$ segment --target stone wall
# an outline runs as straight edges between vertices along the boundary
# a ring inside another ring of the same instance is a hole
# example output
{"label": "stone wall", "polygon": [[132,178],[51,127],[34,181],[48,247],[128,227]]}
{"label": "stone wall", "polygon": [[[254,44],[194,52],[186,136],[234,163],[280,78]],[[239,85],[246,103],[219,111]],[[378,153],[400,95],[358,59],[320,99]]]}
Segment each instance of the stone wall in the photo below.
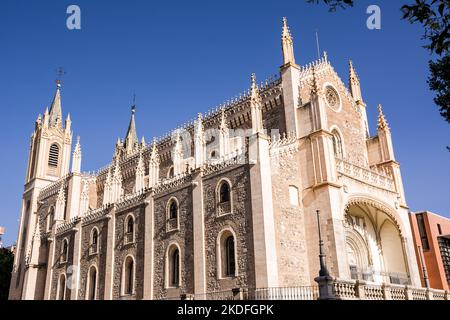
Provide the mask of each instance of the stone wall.
{"label": "stone wall", "polygon": [[[115,238],[113,270],[113,299],[142,299],[143,295],[143,282],[144,260],[144,241],[145,209],[143,204],[139,206],[115,213]],[[135,293],[131,296],[122,297],[122,278],[125,259],[129,256],[134,257],[135,269]],[[125,227],[126,220],[129,214],[134,215],[134,225],[135,241],[131,243],[125,243]]]}
{"label": "stone wall", "polygon": [[[284,154],[273,156],[271,162],[275,221],[279,278],[279,286],[284,287],[310,285],[309,278],[308,255],[304,222],[304,212],[302,204],[301,181],[299,165],[299,157],[297,152],[294,151]],[[289,187],[291,186],[297,188],[298,201],[298,205],[290,204]]]}
{"label": "stone wall", "polygon": [[[108,227],[108,220],[104,218],[103,219],[83,226],[82,231],[80,265],[80,273],[79,298],[80,300],[87,299],[87,285],[89,273],[91,266],[95,266],[97,269],[97,285],[96,289],[97,299],[101,300],[104,299],[105,279],[105,267],[107,263],[106,259],[106,255]],[[98,253],[91,254],[91,236],[93,228],[97,228],[99,233],[98,242]]]}
{"label": "stone wall", "polygon": [[[56,300],[57,298],[58,283],[60,275],[65,272],[66,276],[66,286],[70,283],[70,279],[71,274],[67,274],[69,267],[74,265],[73,261],[74,247],[75,231],[70,230],[55,237],[55,255],[54,259],[53,272],[51,282],[51,289],[50,300]],[[67,262],[61,263],[61,252],[62,244],[64,239],[68,239],[68,257]],[[71,292],[70,287],[66,287],[66,300],[70,299]]]}
{"label": "stone wall", "polygon": [[[192,293],[194,277],[193,269],[194,265],[193,256],[193,228],[192,205],[192,188],[189,184],[179,189],[155,196],[154,209],[154,242],[154,295],[155,299],[159,299],[169,297],[179,297],[181,293]],[[166,288],[166,253],[169,247],[172,243],[176,243],[180,249],[180,268],[181,272],[179,288]],[[166,228],[167,211],[166,210],[168,202],[173,196],[177,199],[179,207],[178,215],[179,223],[179,229],[168,232]]]}
{"label": "stone wall", "polygon": [[[255,281],[254,277],[255,273],[254,269],[253,238],[250,195],[250,184],[248,166],[244,165],[225,172],[220,172],[220,174],[204,178],[205,228],[206,273],[207,289],[208,292],[229,290],[238,287],[255,287]],[[236,263],[237,277],[233,278],[220,279],[217,270],[217,239],[221,231],[227,227],[231,227],[236,235],[237,259]],[[216,186],[222,178],[226,178],[231,182],[232,202],[232,213],[224,216],[218,216],[216,208]]]}

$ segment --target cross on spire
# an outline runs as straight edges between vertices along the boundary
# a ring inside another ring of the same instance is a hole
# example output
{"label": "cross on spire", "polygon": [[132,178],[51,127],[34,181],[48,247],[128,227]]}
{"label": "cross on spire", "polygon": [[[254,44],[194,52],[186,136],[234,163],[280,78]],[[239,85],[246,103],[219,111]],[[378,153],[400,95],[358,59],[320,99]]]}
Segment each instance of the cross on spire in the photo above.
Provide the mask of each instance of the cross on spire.
{"label": "cross on spire", "polygon": [[56,69],[56,83],[59,88],[61,86],[62,78],[66,73],[66,71],[62,68],[64,67],[60,67]]}

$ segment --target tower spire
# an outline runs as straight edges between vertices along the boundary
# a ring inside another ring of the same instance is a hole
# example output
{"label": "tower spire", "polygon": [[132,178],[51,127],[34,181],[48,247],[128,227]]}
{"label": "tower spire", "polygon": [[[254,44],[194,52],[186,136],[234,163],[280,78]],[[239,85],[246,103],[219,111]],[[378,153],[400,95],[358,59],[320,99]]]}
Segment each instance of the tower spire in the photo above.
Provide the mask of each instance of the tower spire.
{"label": "tower spire", "polygon": [[362,97],[359,78],[353,65],[353,64],[352,60],[349,60],[349,88],[352,95],[356,103],[357,102],[362,102]]}
{"label": "tower spire", "polygon": [[49,114],[49,124],[51,127],[60,126],[61,128],[62,122],[62,116],[61,99],[60,92],[61,84],[60,80],[56,80],[56,92],[53,100],[51,106]]}
{"label": "tower spire", "polygon": [[261,133],[263,131],[262,110],[262,101],[259,93],[259,89],[256,83],[256,75],[252,72],[251,79],[251,90],[250,103],[252,122],[252,132],[253,134],[257,133]]}
{"label": "tower spire", "polygon": [[80,138],[78,135],[77,140],[77,142],[74,149],[72,159],[72,173],[80,173],[81,171],[81,166],[82,154],[80,142]]}
{"label": "tower spire", "polygon": [[283,65],[289,65],[287,64],[295,65],[295,60],[293,44],[293,39],[291,35],[291,33],[287,24],[287,20],[286,17],[283,17],[282,36],[282,43],[283,61]]}
{"label": "tower spire", "polygon": [[378,128],[379,130],[390,131],[390,130],[389,126],[382,109],[382,105],[380,103],[378,106]]}
{"label": "tower spire", "polygon": [[136,148],[139,143],[136,131],[135,118],[136,107],[134,104],[131,109],[131,117],[126,136],[125,141],[125,145],[124,145],[126,152],[127,155],[130,155]]}

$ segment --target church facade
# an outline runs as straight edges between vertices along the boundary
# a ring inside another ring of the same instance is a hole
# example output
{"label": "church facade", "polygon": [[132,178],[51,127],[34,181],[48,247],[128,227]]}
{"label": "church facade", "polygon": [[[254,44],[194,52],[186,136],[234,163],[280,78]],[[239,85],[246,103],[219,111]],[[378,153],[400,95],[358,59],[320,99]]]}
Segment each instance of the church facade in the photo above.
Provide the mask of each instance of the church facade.
{"label": "church facade", "polygon": [[279,75],[258,85],[253,74],[250,89],[244,94],[158,139],[148,145],[137,137],[135,122],[136,108],[132,108],[131,120],[125,138],[117,140],[112,162],[94,174],[81,172],[82,151],[78,138],[72,151],[73,140],[70,116],[63,121],[59,83],[50,109],[37,118],[31,139],[15,261],[10,290],[10,299],[174,299],[182,297],[213,298],[222,293],[283,288],[305,288],[314,286],[319,267],[318,209],[327,266],[332,276],[343,281],[364,281],[380,285],[409,285],[419,287],[420,281],[399,164],[395,158],[390,129],[379,105],[376,135],[370,135],[367,114],[359,79],[351,61],[349,67],[349,83],[345,85],[326,56],[306,66],[296,65],[292,37],[284,18],[282,32],[283,63]]}

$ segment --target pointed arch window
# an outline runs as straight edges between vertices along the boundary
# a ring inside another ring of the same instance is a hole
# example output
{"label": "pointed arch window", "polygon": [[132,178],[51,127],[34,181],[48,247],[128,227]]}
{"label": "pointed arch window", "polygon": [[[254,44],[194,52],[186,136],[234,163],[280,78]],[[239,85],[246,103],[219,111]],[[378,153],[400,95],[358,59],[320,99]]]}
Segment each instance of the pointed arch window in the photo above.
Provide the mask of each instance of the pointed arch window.
{"label": "pointed arch window", "polygon": [[342,159],[343,157],[343,151],[342,140],[341,136],[337,130],[333,130],[332,132],[332,136],[333,148],[335,157]]}
{"label": "pointed arch window", "polygon": [[219,238],[218,247],[219,258],[219,262],[218,266],[220,271],[219,275],[222,278],[236,277],[236,256],[235,237],[233,232],[229,230],[224,230],[221,234]]}
{"label": "pointed arch window", "polygon": [[99,239],[99,233],[97,228],[94,228],[92,231],[91,235],[90,244],[90,252],[91,254],[95,254],[98,253]]}
{"label": "pointed arch window", "polygon": [[58,288],[57,299],[60,300],[65,300],[66,296],[66,278],[64,274],[61,274],[58,283]]}
{"label": "pointed arch window", "polygon": [[87,299],[90,300],[96,300],[97,282],[97,269],[93,266],[90,268],[88,282]]}
{"label": "pointed arch window", "polygon": [[53,206],[52,206],[49,211],[49,212],[47,216],[47,232],[50,232],[54,222],[54,216],[55,210]]}
{"label": "pointed arch window", "polygon": [[178,206],[175,200],[171,201],[169,209],[169,219],[176,219],[178,215]]}
{"label": "pointed arch window", "polygon": [[134,294],[134,282],[135,278],[134,269],[135,271],[134,259],[130,256],[128,256],[125,261],[123,272],[123,282],[122,280],[123,288],[123,294],[126,295],[130,295]]}
{"label": "pointed arch window", "polygon": [[168,263],[169,287],[175,287],[175,288],[179,287],[180,283],[179,284],[180,276],[180,252],[177,246],[175,245],[174,245],[169,249],[168,254]]}
{"label": "pointed arch window", "polygon": [[64,239],[62,243],[61,250],[61,263],[66,263],[68,260],[68,245],[69,247],[68,240],[66,239]]}
{"label": "pointed arch window", "polygon": [[174,166],[171,166],[168,171],[167,178],[170,179],[174,177]]}
{"label": "pointed arch window", "polygon": [[224,179],[219,182],[216,190],[217,204],[217,213],[219,216],[229,214],[232,212],[232,191],[231,184],[228,180]]}
{"label": "pointed arch window", "polygon": [[167,231],[169,231],[178,230],[179,226],[179,207],[178,202],[176,198],[173,198],[169,200],[167,207]]}
{"label": "pointed arch window", "polygon": [[135,221],[133,215],[130,214],[126,219],[125,226],[125,244],[133,243],[135,240]]}

